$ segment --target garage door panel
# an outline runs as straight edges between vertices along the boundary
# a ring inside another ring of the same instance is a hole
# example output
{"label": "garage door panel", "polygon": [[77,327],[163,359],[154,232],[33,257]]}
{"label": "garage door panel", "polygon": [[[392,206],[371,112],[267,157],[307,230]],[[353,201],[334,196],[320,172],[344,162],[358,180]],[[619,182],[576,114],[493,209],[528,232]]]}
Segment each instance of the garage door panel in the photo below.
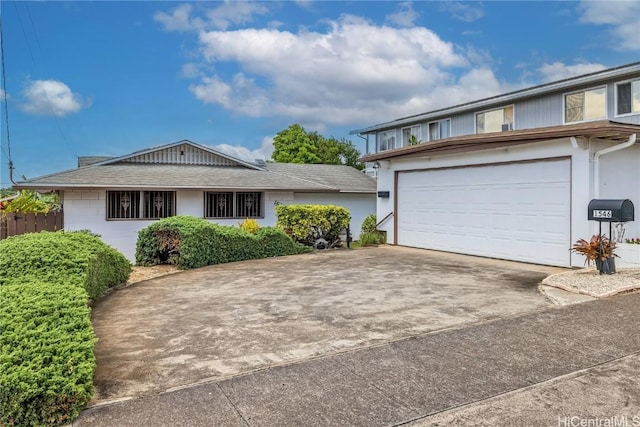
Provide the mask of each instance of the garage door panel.
{"label": "garage door panel", "polygon": [[413,172],[402,172],[398,174],[398,227],[397,244],[554,265],[566,266],[570,265],[570,160],[554,160],[527,163],[480,166]]}

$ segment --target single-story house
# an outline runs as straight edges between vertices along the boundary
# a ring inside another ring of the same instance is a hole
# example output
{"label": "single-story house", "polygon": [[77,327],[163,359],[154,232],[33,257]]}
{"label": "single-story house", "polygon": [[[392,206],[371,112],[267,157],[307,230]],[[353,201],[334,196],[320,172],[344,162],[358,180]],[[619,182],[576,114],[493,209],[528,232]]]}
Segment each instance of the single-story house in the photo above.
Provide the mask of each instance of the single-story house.
{"label": "single-story house", "polygon": [[[625,244],[623,240],[640,237],[640,63],[627,65],[387,122],[351,132],[366,138],[373,149],[361,159],[376,173],[378,186],[377,215],[381,229],[386,230],[388,243],[533,263],[567,267],[583,267],[585,258],[569,250],[579,238],[588,239],[599,231],[599,223],[588,220],[588,204],[593,199],[628,199],[635,205],[635,221],[612,224],[613,238],[620,241],[617,264],[622,267],[640,267],[640,245]],[[609,235],[609,223],[603,223],[603,232]]]}
{"label": "single-story house", "polygon": [[119,157],[79,157],[77,168],[19,182],[15,188],[59,192],[64,213],[64,230],[89,230],[100,235],[104,241],[120,251],[133,262],[138,231],[160,218],[178,215],[190,215],[204,218],[219,224],[236,225],[246,218],[254,218],[262,225],[274,226],[276,222],[275,206],[281,204],[332,204],[346,207],[351,212],[351,229],[353,237],[357,239],[363,219],[376,210],[376,180],[351,167],[340,165],[267,163],[263,161],[251,163],[230,156],[211,148],[186,140],[138,151]]}

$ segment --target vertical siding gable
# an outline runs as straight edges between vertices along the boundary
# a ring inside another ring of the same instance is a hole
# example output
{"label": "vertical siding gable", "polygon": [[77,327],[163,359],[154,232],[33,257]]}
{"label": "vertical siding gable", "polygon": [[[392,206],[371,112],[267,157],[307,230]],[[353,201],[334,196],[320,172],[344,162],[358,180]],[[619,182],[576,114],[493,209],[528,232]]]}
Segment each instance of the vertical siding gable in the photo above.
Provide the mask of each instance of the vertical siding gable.
{"label": "vertical siding gable", "polygon": [[232,160],[201,149],[188,144],[182,144],[130,157],[120,161],[121,163],[166,164],[206,165],[209,166],[244,166],[239,163]]}

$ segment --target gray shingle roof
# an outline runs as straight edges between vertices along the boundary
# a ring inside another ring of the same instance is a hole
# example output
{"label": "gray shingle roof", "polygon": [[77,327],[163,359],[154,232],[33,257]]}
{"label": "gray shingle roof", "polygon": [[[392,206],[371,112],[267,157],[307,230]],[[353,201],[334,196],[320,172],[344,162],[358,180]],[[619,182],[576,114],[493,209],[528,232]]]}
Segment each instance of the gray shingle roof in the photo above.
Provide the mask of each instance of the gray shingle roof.
{"label": "gray shingle roof", "polygon": [[228,189],[273,190],[316,192],[359,192],[374,193],[376,189],[376,181],[351,167],[336,165],[313,165],[267,164],[267,170],[255,170],[242,167],[229,167],[194,165],[155,164],[120,164],[91,165],[35,178],[18,183],[17,188],[44,188],[53,189],[76,188],[154,188],[171,189],[175,188],[190,189]]}
{"label": "gray shingle roof", "polygon": [[271,163],[267,163],[266,167],[269,171],[288,176],[312,181],[319,184],[349,192],[376,192],[376,180],[367,176],[362,172],[352,167],[341,165],[307,164]]}

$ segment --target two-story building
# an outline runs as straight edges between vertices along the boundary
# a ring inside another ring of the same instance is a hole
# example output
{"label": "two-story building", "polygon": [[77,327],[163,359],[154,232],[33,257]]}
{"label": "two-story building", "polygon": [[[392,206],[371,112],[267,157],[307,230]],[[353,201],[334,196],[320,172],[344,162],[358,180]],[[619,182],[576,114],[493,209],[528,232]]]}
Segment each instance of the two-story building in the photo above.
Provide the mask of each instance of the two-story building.
{"label": "two-story building", "polygon": [[[587,219],[587,207],[590,199],[630,199],[638,210],[640,206],[640,144],[637,136],[640,132],[640,62],[639,62],[399,119],[353,131],[365,139],[374,150],[361,159],[376,170],[378,183],[377,214],[381,229],[387,232],[388,242],[392,244],[558,266],[584,266],[584,258],[569,251],[573,242],[598,232],[598,224]],[[640,238],[640,216],[636,211],[636,221],[612,227],[617,238]],[[640,266],[640,252],[633,250],[618,260],[620,266]]]}

